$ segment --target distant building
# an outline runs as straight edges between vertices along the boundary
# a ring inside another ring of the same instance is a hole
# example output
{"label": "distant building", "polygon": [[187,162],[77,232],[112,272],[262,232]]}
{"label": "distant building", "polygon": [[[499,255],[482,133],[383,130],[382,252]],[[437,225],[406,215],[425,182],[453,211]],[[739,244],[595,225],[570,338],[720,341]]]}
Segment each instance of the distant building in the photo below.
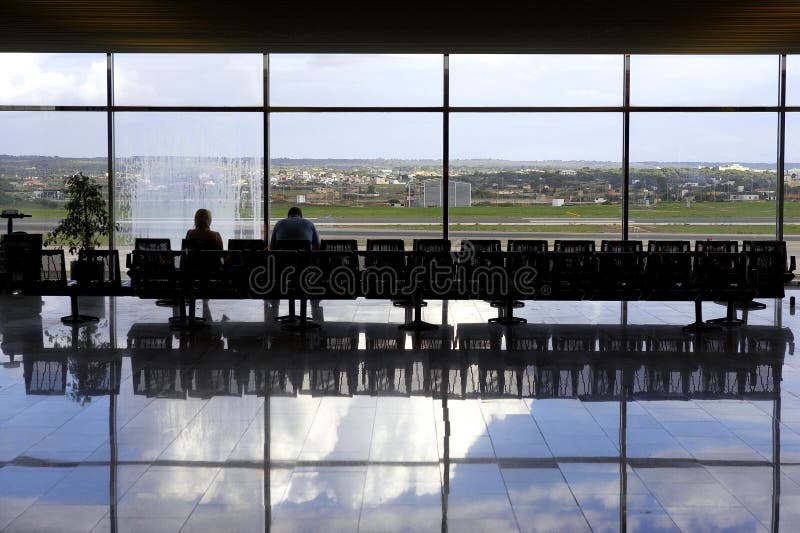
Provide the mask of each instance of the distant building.
{"label": "distant building", "polygon": [[558,174],[563,175],[573,176],[577,175],[577,171],[576,170],[568,169],[563,169],[558,171]]}
{"label": "distant building", "polygon": [[737,163],[733,163],[729,165],[720,165],[718,168],[719,171],[735,170],[736,171],[749,171],[750,169],[751,168],[747,167],[741,165]]}
{"label": "distant building", "polygon": [[555,207],[559,207],[564,206],[566,200],[558,198],[554,198],[553,200],[552,198],[552,206]]}
{"label": "distant building", "polygon": [[734,194],[730,196],[730,201],[756,201],[760,199],[760,196],[757,194]]}
{"label": "distant building", "polygon": [[[449,200],[448,205],[451,207],[471,207],[471,184],[463,182],[449,181]],[[441,180],[426,180],[423,185],[423,198],[422,207],[441,207],[443,203],[442,200],[442,191]]]}

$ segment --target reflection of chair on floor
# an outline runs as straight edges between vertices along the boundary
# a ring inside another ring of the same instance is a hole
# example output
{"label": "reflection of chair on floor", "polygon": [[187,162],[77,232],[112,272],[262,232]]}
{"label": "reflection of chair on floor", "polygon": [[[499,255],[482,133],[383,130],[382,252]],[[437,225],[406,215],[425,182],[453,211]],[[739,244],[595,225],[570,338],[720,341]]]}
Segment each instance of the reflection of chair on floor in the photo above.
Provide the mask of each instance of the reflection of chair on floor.
{"label": "reflection of chair on floor", "polygon": [[458,346],[460,351],[478,351],[489,350],[497,352],[501,349],[502,343],[503,327],[494,324],[478,323],[461,323],[457,325],[456,335]]}
{"label": "reflection of chair on floor", "polygon": [[363,373],[360,377],[359,392],[370,394],[407,396],[413,394],[424,394],[428,393],[426,386],[428,377],[426,372],[421,370],[420,366],[415,363],[416,357],[410,352],[405,352],[406,333],[391,324],[367,324],[362,327],[365,338],[365,354]]}
{"label": "reflection of chair on floor", "polygon": [[192,370],[187,396],[196,398],[207,399],[217,396],[227,396],[240,397],[243,393],[245,376],[241,375],[240,366],[243,358],[235,352],[227,350],[214,349],[205,353]]}
{"label": "reflection of chair on floor", "polygon": [[303,367],[307,373],[309,389],[302,389],[300,393],[309,393],[313,396],[352,396],[357,392],[359,363],[357,354],[349,352],[336,353],[332,352],[317,351],[308,353],[304,361]]}
{"label": "reflection of chair on floor", "polygon": [[435,351],[439,356],[444,351],[448,351],[453,348],[454,340],[454,328],[450,325],[443,325],[435,330],[430,330],[414,331],[410,334],[412,341],[412,349],[419,351]]}
{"label": "reflection of chair on floor", "polygon": [[135,395],[143,395],[150,398],[186,399],[191,385],[192,371],[192,365],[186,366],[176,361],[165,358],[150,359],[149,354],[143,357],[139,354],[132,353],[131,358],[133,387]]}
{"label": "reflection of chair on floor", "polygon": [[62,395],[66,392],[67,362],[65,355],[47,355],[28,353],[23,358],[24,375],[26,394],[35,395]]}
{"label": "reflection of chair on floor", "polygon": [[70,373],[75,381],[71,393],[77,397],[81,398],[119,394],[122,363],[120,358],[109,359],[103,358],[87,358],[79,356],[69,358],[68,364]]}

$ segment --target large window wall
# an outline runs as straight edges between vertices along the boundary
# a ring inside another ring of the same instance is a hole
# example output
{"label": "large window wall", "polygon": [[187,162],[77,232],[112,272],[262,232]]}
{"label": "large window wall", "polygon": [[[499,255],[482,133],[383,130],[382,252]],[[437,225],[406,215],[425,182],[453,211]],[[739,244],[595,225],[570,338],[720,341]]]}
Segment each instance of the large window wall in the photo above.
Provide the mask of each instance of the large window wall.
{"label": "large window wall", "polygon": [[0,208],[20,208],[36,215],[18,224],[19,230],[48,231],[62,215],[61,176],[78,171],[94,175],[106,186],[119,230],[111,244],[126,249],[136,237],[169,236],[177,247],[197,208],[209,207],[224,238],[261,238],[291,205],[300,205],[326,238],[353,238],[363,247],[367,238],[447,237],[457,241],[467,238],[670,238],[703,239],[785,238],[792,243],[800,225],[795,214],[800,185],[800,59],[783,56],[492,55],[205,54],[0,54]]}

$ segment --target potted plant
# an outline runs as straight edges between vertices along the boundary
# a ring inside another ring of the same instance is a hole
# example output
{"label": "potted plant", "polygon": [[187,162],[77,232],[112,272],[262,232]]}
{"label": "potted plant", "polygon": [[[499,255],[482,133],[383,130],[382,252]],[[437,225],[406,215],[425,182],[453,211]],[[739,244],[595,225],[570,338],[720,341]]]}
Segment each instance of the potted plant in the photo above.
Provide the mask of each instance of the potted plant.
{"label": "potted plant", "polygon": [[46,243],[67,246],[70,254],[77,254],[79,260],[71,262],[71,278],[79,282],[102,279],[103,271],[103,263],[80,259],[81,252],[94,249],[101,245],[101,238],[109,237],[116,226],[112,224],[107,205],[101,186],[92,178],[79,172],[64,179],[65,194],[68,198],[65,208],[67,215],[48,236]]}

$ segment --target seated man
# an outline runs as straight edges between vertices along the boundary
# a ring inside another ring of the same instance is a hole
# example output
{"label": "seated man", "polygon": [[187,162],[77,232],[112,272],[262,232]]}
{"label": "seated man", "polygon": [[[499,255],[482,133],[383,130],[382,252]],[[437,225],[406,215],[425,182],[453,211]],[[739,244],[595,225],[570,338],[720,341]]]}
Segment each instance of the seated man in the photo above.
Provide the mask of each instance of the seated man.
{"label": "seated man", "polygon": [[277,241],[286,240],[306,240],[310,242],[312,249],[317,250],[320,245],[320,239],[313,222],[303,218],[301,209],[298,207],[293,207],[289,209],[287,218],[279,221],[275,224],[270,242],[270,248],[274,249]]}

